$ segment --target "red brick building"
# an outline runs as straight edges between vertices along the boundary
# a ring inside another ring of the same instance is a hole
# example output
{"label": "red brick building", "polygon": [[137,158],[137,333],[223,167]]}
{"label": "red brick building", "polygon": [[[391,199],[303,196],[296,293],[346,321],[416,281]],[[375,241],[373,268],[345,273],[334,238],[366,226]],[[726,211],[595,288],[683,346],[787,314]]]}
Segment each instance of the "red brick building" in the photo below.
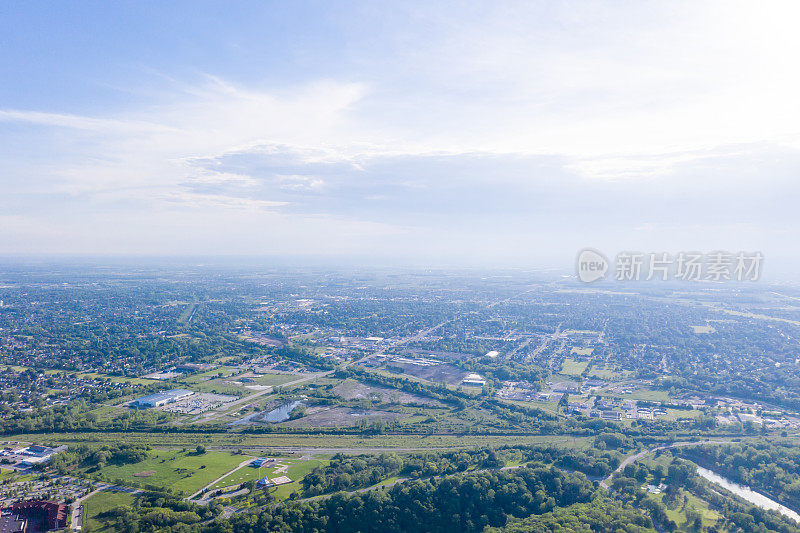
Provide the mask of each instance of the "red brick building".
{"label": "red brick building", "polygon": [[[10,509],[11,518],[18,524],[22,526],[20,529],[26,533],[38,531],[44,531],[56,529],[61,529],[67,527],[68,509],[66,505],[51,501],[36,500],[13,503]],[[3,514],[8,513],[9,509],[4,509]]]}

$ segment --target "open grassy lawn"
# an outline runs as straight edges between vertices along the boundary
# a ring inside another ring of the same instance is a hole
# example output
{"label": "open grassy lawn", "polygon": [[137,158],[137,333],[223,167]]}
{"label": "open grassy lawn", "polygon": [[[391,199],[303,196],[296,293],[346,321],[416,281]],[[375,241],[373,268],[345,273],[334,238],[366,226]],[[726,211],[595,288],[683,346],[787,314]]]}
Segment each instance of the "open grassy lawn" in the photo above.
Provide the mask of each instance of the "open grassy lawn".
{"label": "open grassy lawn", "polygon": [[315,468],[321,466],[327,465],[330,461],[321,459],[313,459],[311,460],[299,462],[289,468],[287,476],[292,479],[292,483],[280,485],[271,490],[271,494],[275,499],[280,500],[286,499],[294,492],[300,493],[301,489],[300,480]]}
{"label": "open grassy lawn", "polygon": [[107,527],[105,522],[100,515],[116,507],[124,505],[131,505],[134,500],[134,496],[130,494],[122,492],[102,491],[88,498],[83,502],[84,510],[84,521],[82,531],[94,533],[106,530]]}
{"label": "open grassy lawn", "polygon": [[210,444],[208,435],[193,433],[90,432],[75,431],[66,433],[19,434],[5,438],[17,441],[34,442],[51,442],[64,444],[122,442],[155,446],[162,448],[175,448],[188,447],[191,451],[198,443],[208,447],[225,446],[232,450],[242,449],[253,455],[264,455],[263,447],[283,447],[362,448],[387,448],[398,447],[424,450],[431,449],[458,449],[472,447],[498,446],[518,444],[562,444],[576,441],[589,442],[591,438],[551,435],[373,435],[268,434],[252,435],[234,432],[215,434]]}
{"label": "open grassy lawn", "polygon": [[[682,493],[687,497],[685,503],[672,508],[667,507],[666,513],[669,519],[675,522],[678,526],[678,531],[687,532],[691,532],[696,531],[692,523],[687,520],[686,511],[693,509],[701,514],[702,524],[706,528],[714,526],[721,517],[717,512],[709,508],[708,503],[683,490]],[[647,496],[663,502],[663,494],[652,494]]]}
{"label": "open grassy lawn", "polygon": [[287,476],[294,481],[300,480],[313,470],[315,468],[329,464],[330,460],[318,459],[310,459],[312,460],[301,461],[296,463],[289,468]]}
{"label": "open grassy lawn", "polygon": [[303,478],[315,468],[329,464],[330,461],[325,459],[312,459],[310,460],[298,462],[290,467],[286,475],[292,480],[292,483],[280,486],[278,488],[284,488],[281,492],[286,494],[287,497],[292,492],[300,490],[300,486],[299,481]]}
{"label": "open grassy lawn", "polygon": [[253,393],[252,391],[240,386],[232,384],[228,378],[218,378],[210,380],[193,383],[181,380],[177,384],[188,389],[201,392],[242,396]]}
{"label": "open grassy lawn", "polygon": [[246,457],[225,452],[209,452],[197,456],[193,450],[185,451],[177,450],[152,450],[147,459],[138,463],[117,466],[109,465],[103,468],[101,472],[105,479],[112,481],[119,480],[123,483],[140,485],[149,484],[170,488],[175,491],[191,494],[238,466]]}
{"label": "open grassy lawn", "polygon": [[178,379],[179,382],[190,384],[205,382],[218,377],[226,377],[232,374],[236,370],[232,367],[221,366],[213,369],[179,378]]}
{"label": "open grassy lawn", "polygon": [[711,326],[706,325],[704,326],[691,326],[692,329],[695,334],[710,334],[715,332],[716,330]]}
{"label": "open grassy lawn", "polygon": [[212,490],[239,485],[248,481],[254,481],[259,479],[272,473],[275,468],[256,468],[247,466],[236,471],[213,485],[210,490]]}
{"label": "open grassy lawn", "polygon": [[198,307],[198,304],[194,303],[186,305],[182,311],[177,321],[184,324],[188,323],[189,318],[191,317]]}
{"label": "open grassy lawn", "polygon": [[618,381],[629,377],[632,372],[623,370],[612,366],[599,365],[593,364],[589,370],[586,376],[609,381]]}
{"label": "open grassy lawn", "polygon": [[665,402],[669,399],[668,395],[666,391],[656,390],[642,389],[640,390],[636,390],[629,394],[623,394],[619,395],[620,398],[642,400],[648,401]]}
{"label": "open grassy lawn", "polygon": [[[291,465],[286,473],[273,473],[276,468],[261,468],[261,477],[272,474],[274,476],[288,476],[292,481],[291,483],[283,484],[269,489],[271,495],[277,500],[285,500],[293,493],[301,493],[301,486],[300,481],[310,472],[315,468],[329,464],[329,459],[320,458],[307,460],[295,459],[283,459],[278,462],[285,464],[289,463]],[[251,469],[255,472],[247,474],[254,479],[258,479],[258,469]],[[240,483],[245,481],[237,481]]]}
{"label": "open grassy lawn", "polygon": [[274,386],[281,385],[288,382],[300,379],[300,376],[293,375],[289,374],[264,374],[257,377],[253,378],[253,380],[256,384],[263,385]]}
{"label": "open grassy lawn", "polygon": [[558,406],[557,402],[548,402],[536,400],[527,401],[511,400],[505,400],[503,402],[526,407],[535,407],[552,414],[558,414]]}
{"label": "open grassy lawn", "polygon": [[571,352],[572,353],[581,356],[589,356],[593,353],[593,348],[591,347],[586,347],[580,348],[576,347],[572,347]]}
{"label": "open grassy lawn", "polygon": [[[304,460],[296,459],[279,459],[278,464],[286,464],[290,465],[287,473],[276,473],[277,466],[272,466],[259,468],[249,467],[245,467],[233,473],[210,488],[213,490],[226,487],[235,486],[252,480],[254,481],[266,476],[270,477],[287,476],[294,482],[297,482],[315,468],[329,463],[329,460],[319,459]],[[292,490],[297,490],[298,485]]]}
{"label": "open grassy lawn", "polygon": [[672,419],[687,418],[699,418],[701,411],[692,409],[688,410],[675,409],[667,408],[667,416]]}
{"label": "open grassy lawn", "polygon": [[[121,383],[128,383],[140,385],[148,385],[153,383],[153,381],[145,379],[128,377],[115,376],[94,372],[88,372],[84,373],[79,373],[78,377],[82,379],[109,378],[111,381]],[[29,369],[30,367],[13,365],[4,365],[4,368],[9,368],[17,372],[23,372]],[[50,375],[62,373],[64,374],[68,373],[58,370],[54,370],[44,370],[45,374]]]}
{"label": "open grassy lawn", "polygon": [[588,367],[589,363],[585,361],[577,361],[570,358],[565,358],[560,372],[562,375],[573,376],[579,376]]}
{"label": "open grassy lawn", "polygon": [[94,373],[80,374],[80,379],[107,378],[114,382],[125,383],[136,385],[152,385],[155,381],[148,379],[131,377],[113,376],[104,374]]}

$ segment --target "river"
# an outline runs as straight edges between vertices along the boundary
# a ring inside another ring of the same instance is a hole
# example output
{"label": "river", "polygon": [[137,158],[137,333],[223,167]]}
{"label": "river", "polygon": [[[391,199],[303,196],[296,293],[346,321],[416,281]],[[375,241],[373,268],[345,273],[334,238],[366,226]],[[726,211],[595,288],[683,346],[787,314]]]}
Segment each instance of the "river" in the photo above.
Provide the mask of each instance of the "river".
{"label": "river", "polygon": [[752,490],[748,487],[737,484],[711,471],[698,466],[697,469],[698,474],[711,482],[723,487],[724,488],[749,502],[761,508],[771,510],[776,510],[782,514],[800,523],[800,514],[763,495]]}

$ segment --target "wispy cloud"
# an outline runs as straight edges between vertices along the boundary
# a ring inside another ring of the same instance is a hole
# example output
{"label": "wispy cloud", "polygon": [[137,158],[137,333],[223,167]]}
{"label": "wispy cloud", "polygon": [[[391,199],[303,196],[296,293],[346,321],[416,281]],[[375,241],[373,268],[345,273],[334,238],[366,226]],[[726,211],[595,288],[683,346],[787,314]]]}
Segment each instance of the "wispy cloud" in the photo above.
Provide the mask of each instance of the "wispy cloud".
{"label": "wispy cloud", "polygon": [[[49,224],[77,249],[191,249],[216,239],[218,248],[238,253],[264,236],[274,249],[356,250],[368,245],[398,253],[469,253],[474,242],[491,243],[492,253],[514,255],[521,249],[567,248],[612,235],[621,241],[676,236],[693,243],[705,235],[725,236],[712,228],[756,227],[779,243],[777,213],[786,212],[798,222],[787,201],[798,192],[794,177],[800,167],[800,75],[790,62],[800,54],[800,35],[794,29],[798,5],[706,2],[596,4],[504,2],[497,4],[400,4],[384,8],[359,6],[342,16],[336,62],[313,61],[299,38],[291,56],[274,59],[290,65],[283,73],[248,71],[248,76],[180,75],[147,83],[133,101],[79,113],[56,101],[49,107],[0,106],[0,209],[0,245],[21,247],[27,238],[44,250],[55,245],[39,231]],[[176,245],[164,226],[185,238]],[[757,229],[728,236],[752,239]]]}

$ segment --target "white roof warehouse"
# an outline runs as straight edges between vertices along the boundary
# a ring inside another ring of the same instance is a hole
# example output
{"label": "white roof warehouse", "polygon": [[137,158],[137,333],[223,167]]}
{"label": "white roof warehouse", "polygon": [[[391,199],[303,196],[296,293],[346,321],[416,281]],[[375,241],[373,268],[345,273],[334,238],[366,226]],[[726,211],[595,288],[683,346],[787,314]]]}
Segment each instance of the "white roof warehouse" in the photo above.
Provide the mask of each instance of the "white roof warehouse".
{"label": "white roof warehouse", "polygon": [[150,408],[157,407],[183,399],[194,394],[193,391],[182,389],[175,389],[156,393],[133,400],[130,405],[133,407],[144,408]]}

